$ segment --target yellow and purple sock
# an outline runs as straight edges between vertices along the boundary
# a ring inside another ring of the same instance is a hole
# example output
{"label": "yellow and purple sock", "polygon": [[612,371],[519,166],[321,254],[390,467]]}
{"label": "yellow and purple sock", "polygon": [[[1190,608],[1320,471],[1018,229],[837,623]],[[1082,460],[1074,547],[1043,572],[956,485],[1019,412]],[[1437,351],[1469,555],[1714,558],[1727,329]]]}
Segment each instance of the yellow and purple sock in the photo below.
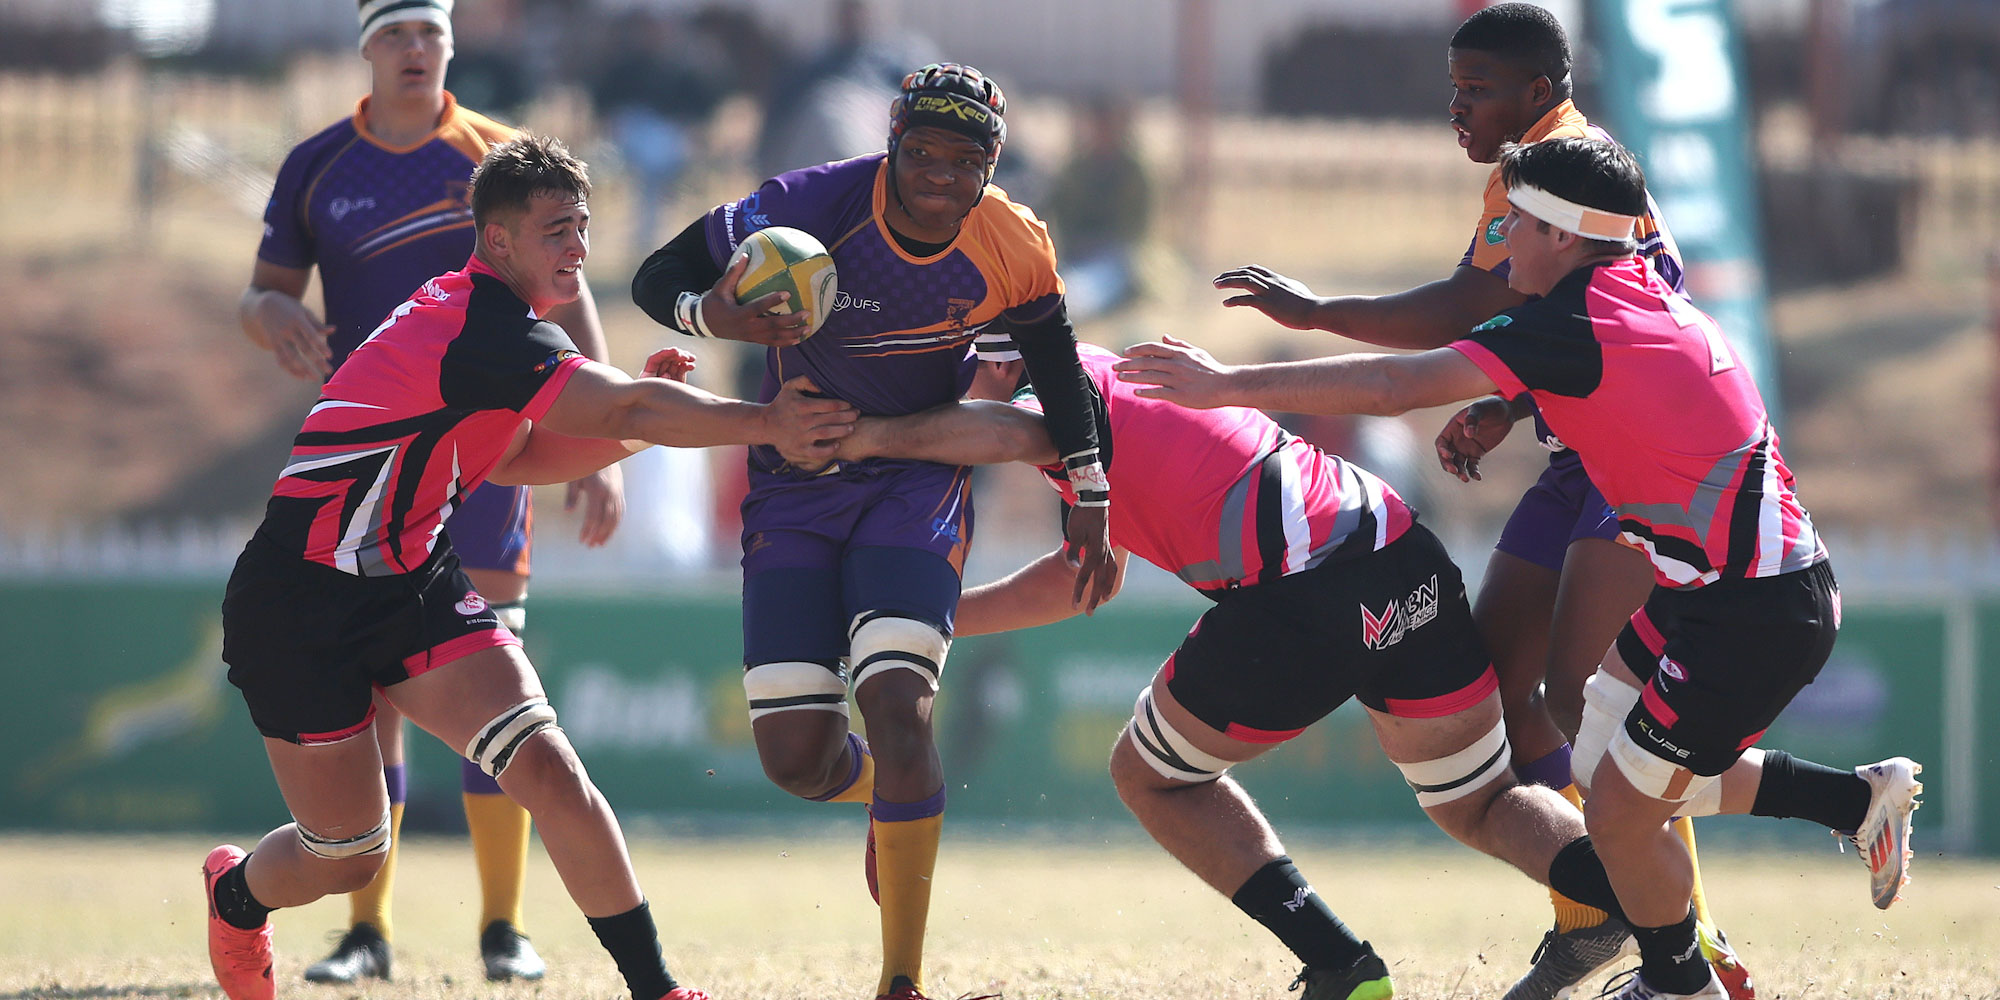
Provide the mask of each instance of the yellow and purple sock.
{"label": "yellow and purple sock", "polygon": [[462,797],[482,893],[481,931],[495,920],[506,920],[519,930],[523,927],[522,904],[531,822],[528,812],[505,795],[491,776],[469,761],[462,761]]}
{"label": "yellow and purple sock", "polygon": [[888,994],[897,976],[907,978],[912,984],[921,985],[923,945],[946,800],[943,787],[922,801],[910,803],[887,802],[876,796],[871,806],[877,849],[877,865],[883,944],[883,965],[877,993]]}
{"label": "yellow and purple sock", "polygon": [[827,802],[871,802],[874,797],[874,761],[866,743],[858,734],[850,731],[847,735],[847,746],[844,752],[848,756],[849,766],[846,778],[832,789],[821,795],[810,797],[810,801]]}
{"label": "yellow and purple sock", "polygon": [[392,937],[390,902],[401,843],[400,830],[407,799],[407,765],[403,763],[385,764],[383,771],[390,804],[391,844],[379,873],[367,886],[350,894],[350,924],[371,923],[386,941]]}

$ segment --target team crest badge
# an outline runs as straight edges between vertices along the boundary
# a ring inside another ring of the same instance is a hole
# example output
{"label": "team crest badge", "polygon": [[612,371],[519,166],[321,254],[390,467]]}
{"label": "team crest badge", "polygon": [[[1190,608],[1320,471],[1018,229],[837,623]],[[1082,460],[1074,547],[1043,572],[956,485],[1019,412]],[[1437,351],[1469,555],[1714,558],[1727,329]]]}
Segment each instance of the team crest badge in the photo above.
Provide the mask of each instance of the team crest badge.
{"label": "team crest badge", "polygon": [[461,615],[466,616],[476,615],[486,610],[488,606],[485,600],[475,592],[468,592],[465,597],[454,605],[454,610]]}

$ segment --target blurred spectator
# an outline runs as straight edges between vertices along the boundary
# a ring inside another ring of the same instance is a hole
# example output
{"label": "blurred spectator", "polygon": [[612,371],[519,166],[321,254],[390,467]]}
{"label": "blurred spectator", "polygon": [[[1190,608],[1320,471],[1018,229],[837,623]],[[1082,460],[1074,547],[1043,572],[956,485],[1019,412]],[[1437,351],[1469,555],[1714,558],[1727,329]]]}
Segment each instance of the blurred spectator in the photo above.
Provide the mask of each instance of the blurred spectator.
{"label": "blurred spectator", "polygon": [[728,91],[724,68],[704,51],[704,47],[683,41],[679,23],[665,14],[643,9],[631,12],[614,28],[612,48],[589,85],[594,111],[621,155],[636,186],[632,233],[637,255],[643,257],[661,242],[658,226],[661,211],[700,145],[700,131]]}
{"label": "blurred spectator", "polygon": [[886,144],[889,106],[906,74],[924,65],[944,58],[935,45],[914,35],[878,30],[867,0],[837,0],[834,34],[825,47],[788,72],[779,74],[770,90],[762,96],[765,111],[754,164],[760,176],[771,177],[788,170],[882,150]]}
{"label": "blurred spectator", "polygon": [[480,109],[510,123],[519,123],[539,89],[540,79],[530,70],[525,50],[528,35],[522,26],[518,0],[481,0],[475,5],[462,3],[455,27],[455,52],[447,68],[445,86],[463,105]]}
{"label": "blurred spectator", "polygon": [[1071,315],[1079,320],[1110,312],[1136,299],[1140,287],[1138,257],[1154,217],[1153,182],[1133,139],[1131,106],[1122,100],[1101,97],[1076,116],[1071,157],[1056,175],[1047,205],[1051,228],[1064,256],[1062,268]]}

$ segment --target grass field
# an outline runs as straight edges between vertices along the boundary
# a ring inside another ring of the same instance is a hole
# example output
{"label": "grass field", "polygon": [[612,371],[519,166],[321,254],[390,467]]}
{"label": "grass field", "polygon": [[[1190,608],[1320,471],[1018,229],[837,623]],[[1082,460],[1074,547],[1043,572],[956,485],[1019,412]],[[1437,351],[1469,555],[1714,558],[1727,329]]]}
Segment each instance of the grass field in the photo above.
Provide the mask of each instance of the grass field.
{"label": "grass field", "polygon": [[[948,832],[933,909],[928,986],[938,998],[1002,992],[1008,1000],[1282,999],[1297,965],[1276,941],[1148,844],[1002,841]],[[1707,872],[1718,914],[1754,972],[1760,998],[2000,998],[2000,864],[1921,857],[1907,898],[1886,914],[1868,905],[1861,865],[1829,847],[1823,854],[1707,852]],[[859,844],[800,838],[636,842],[635,855],[677,975],[725,1000],[826,1000],[871,997],[878,953],[874,915],[858,874]],[[52,997],[218,997],[204,959],[198,865],[212,839],[0,837],[0,1000]],[[1296,857],[1334,907],[1389,960],[1401,997],[1436,998],[1496,997],[1522,969],[1549,915],[1544,894],[1499,863],[1456,849],[1386,850],[1358,835],[1294,846]],[[475,945],[478,905],[469,855],[459,840],[412,838],[406,847],[396,897],[397,979],[362,989],[311,987],[297,978],[346,918],[345,901],[329,900],[278,915],[280,996],[325,998],[619,998],[623,986],[541,856],[531,863],[528,928],[552,970],[541,984],[489,985],[479,975]]]}

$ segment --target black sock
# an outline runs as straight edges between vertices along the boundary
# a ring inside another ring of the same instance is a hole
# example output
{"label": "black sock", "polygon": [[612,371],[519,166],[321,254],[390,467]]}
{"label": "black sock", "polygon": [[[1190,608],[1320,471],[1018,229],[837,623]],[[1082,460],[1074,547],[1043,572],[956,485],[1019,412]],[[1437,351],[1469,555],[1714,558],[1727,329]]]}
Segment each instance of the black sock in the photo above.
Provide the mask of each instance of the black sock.
{"label": "black sock", "polygon": [[1347,970],[1371,950],[1338,919],[1289,858],[1282,856],[1264,865],[1230,898],[1234,904],[1273,933],[1309,967],[1327,970]]}
{"label": "black sock", "polygon": [[679,986],[665,966],[655,924],[647,902],[643,901],[634,909],[609,917],[588,917],[587,921],[603,946],[613,958],[634,1000],[658,1000]]}
{"label": "black sock", "polygon": [[1711,972],[1696,940],[1696,917],[1691,907],[1684,921],[1662,927],[1632,927],[1639,949],[1642,963],[1640,973],[1646,984],[1657,991],[1691,995],[1707,985]]}
{"label": "black sock", "polygon": [[1761,781],[1751,809],[1751,815],[1780,818],[1801,818],[1841,831],[1852,833],[1862,824],[1872,796],[1872,786],[1852,770],[1842,771],[1795,757],[1783,751],[1767,750],[1764,757]]}
{"label": "black sock", "polygon": [[231,926],[246,930],[254,930],[263,926],[268,920],[271,909],[260,903],[249,890],[245,876],[248,859],[247,855],[244,860],[217,878],[214,887],[214,902],[217,915]]}
{"label": "black sock", "polygon": [[1572,900],[1603,910],[1622,921],[1626,918],[1589,835],[1576,839],[1561,849],[1552,861],[1548,875],[1548,886]]}

